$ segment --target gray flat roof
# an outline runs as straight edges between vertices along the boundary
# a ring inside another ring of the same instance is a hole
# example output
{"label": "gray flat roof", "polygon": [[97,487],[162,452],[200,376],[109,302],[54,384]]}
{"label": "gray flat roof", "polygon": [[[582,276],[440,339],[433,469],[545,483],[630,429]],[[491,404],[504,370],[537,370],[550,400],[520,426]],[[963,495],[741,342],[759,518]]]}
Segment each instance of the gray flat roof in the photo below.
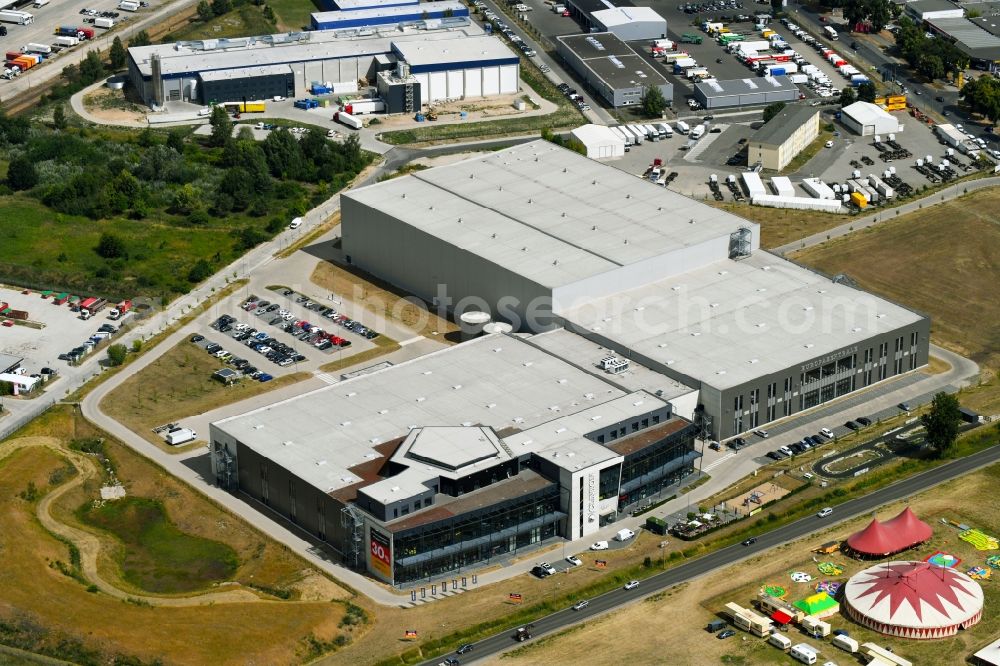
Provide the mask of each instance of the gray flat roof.
{"label": "gray flat roof", "polygon": [[797,90],[796,86],[791,81],[789,77],[783,75],[774,77],[749,77],[741,79],[732,79],[724,80],[712,79],[699,82],[695,84],[695,88],[704,93],[706,97],[714,97],[766,92],[771,92],[783,90]]}
{"label": "gray flat roof", "polygon": [[420,0],[335,0],[334,4],[343,11],[348,11],[372,8],[374,7],[393,6],[405,5],[414,6],[418,4]]}
{"label": "gray flat roof", "polygon": [[[214,423],[218,428],[326,493],[363,481],[349,469],[382,456],[374,447],[407,435],[412,428],[427,426],[481,426],[526,429],[621,397],[626,393],[606,382],[513,337],[494,334],[430,354]],[[414,468],[422,465],[408,460]]]}
{"label": "gray flat roof", "polygon": [[661,22],[666,26],[666,20],[651,7],[615,7],[610,9],[597,10],[591,13],[591,17],[606,27],[625,25],[635,22]]}
{"label": "gray flat roof", "polygon": [[347,197],[378,209],[418,229],[486,259],[551,289],[679,249],[695,246],[728,235],[740,227],[756,224],[542,140],[537,141],[343,193]]}
{"label": "gray flat roof", "polygon": [[427,10],[441,11],[461,9],[466,9],[468,6],[456,0],[436,0],[429,2],[407,5],[398,5],[363,7],[346,10],[335,10],[311,13],[311,18],[316,23],[335,21],[360,21],[386,17],[411,16],[416,12]]}
{"label": "gray flat roof", "polygon": [[394,42],[394,49],[407,63],[414,67],[446,63],[461,63],[509,59],[514,63],[518,62],[518,57],[496,36],[484,36],[470,37],[459,40],[428,41],[418,40]]}
{"label": "gray flat roof", "polygon": [[399,29],[394,26],[383,26],[367,29],[354,29],[319,31],[250,37],[232,40],[209,40],[182,42],[129,48],[129,54],[143,76],[151,76],[150,58],[155,54],[161,58],[161,72],[165,76],[201,73],[211,71],[327,60],[349,57],[375,56],[391,52],[392,45],[408,41],[459,40],[468,37],[482,37],[482,28],[463,17],[448,20],[456,25],[445,25],[435,29]]}
{"label": "gray flat roof", "polygon": [[906,7],[919,14],[935,11],[952,10],[961,9],[961,7],[948,0],[914,0],[907,3]]}
{"label": "gray flat roof", "polygon": [[246,67],[233,69],[212,71],[201,73],[200,78],[204,81],[209,81],[228,80],[264,76],[290,74],[291,70],[290,65],[266,65],[268,66]]}
{"label": "gray flat roof", "polygon": [[8,354],[0,353],[0,373],[14,366],[23,362],[23,357]]}
{"label": "gray flat roof", "polygon": [[752,142],[778,146],[784,143],[801,127],[812,118],[819,114],[819,108],[799,105],[788,105],[778,114],[756,131],[751,138]]}
{"label": "gray flat roof", "polygon": [[935,18],[926,20],[933,28],[955,40],[955,44],[958,48],[971,57],[985,59],[1000,59],[1000,38],[983,25],[967,18]]}
{"label": "gray flat roof", "polygon": [[668,401],[689,394],[697,389],[681,383],[631,360],[627,371],[612,375],[607,373],[599,367],[600,361],[609,356],[621,356],[615,352],[591,340],[562,328],[531,336],[527,341],[556,355],[573,362],[577,367],[594,375],[602,377],[629,392],[645,391]]}
{"label": "gray flat roof", "polygon": [[922,316],[876,296],[842,285],[765,251],[757,251],[744,260],[723,260],[680,275],[559,313],[569,321],[710,386],[723,390],[792,367],[871,337],[922,320]]}
{"label": "gray flat roof", "polygon": [[611,32],[564,36],[555,38],[581,58],[586,66],[609,87],[616,89],[643,87],[650,85],[664,85],[668,83],[667,79],[652,63],[640,56],[625,42]]}

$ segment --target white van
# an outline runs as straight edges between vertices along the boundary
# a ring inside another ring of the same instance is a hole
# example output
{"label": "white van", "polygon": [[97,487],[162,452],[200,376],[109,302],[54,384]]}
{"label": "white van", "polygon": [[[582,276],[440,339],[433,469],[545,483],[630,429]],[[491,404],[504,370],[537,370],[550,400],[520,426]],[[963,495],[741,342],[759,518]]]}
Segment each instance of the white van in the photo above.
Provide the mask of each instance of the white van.
{"label": "white van", "polygon": [[631,538],[635,537],[635,533],[629,529],[622,529],[618,531],[615,537],[615,540],[622,542],[626,541]]}
{"label": "white van", "polygon": [[302,217],[298,217],[293,219],[289,225],[289,229],[296,229],[302,225],[303,221]]}

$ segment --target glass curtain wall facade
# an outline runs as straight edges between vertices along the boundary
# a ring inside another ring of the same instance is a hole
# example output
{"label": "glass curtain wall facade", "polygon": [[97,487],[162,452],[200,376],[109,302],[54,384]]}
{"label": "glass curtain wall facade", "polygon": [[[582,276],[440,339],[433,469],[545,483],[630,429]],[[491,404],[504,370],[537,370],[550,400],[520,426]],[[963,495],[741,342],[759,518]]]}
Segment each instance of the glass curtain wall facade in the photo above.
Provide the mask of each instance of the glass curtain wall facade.
{"label": "glass curtain wall facade", "polygon": [[695,428],[690,425],[653,444],[626,456],[622,465],[619,507],[625,506],[655,494],[661,490],[678,482],[694,471],[694,462],[699,455],[695,450],[694,438]]}
{"label": "glass curtain wall facade", "polygon": [[394,579],[397,584],[416,581],[478,563],[487,562],[491,559],[543,541],[557,535],[559,521],[566,517],[559,509],[559,488],[555,483],[547,487],[524,496],[498,503],[478,511],[470,512],[410,529],[402,530],[394,534]]}

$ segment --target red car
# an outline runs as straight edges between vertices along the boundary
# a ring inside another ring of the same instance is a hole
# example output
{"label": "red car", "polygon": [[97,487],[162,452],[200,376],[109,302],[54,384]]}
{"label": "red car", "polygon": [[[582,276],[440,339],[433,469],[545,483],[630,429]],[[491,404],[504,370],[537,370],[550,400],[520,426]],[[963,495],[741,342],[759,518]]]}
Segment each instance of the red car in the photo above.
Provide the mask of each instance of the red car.
{"label": "red car", "polygon": [[571,15],[570,11],[568,10],[564,10],[561,15],[564,17],[570,17]]}
{"label": "red car", "polygon": [[13,327],[15,323],[11,320],[4,320],[1,324],[5,327]]}

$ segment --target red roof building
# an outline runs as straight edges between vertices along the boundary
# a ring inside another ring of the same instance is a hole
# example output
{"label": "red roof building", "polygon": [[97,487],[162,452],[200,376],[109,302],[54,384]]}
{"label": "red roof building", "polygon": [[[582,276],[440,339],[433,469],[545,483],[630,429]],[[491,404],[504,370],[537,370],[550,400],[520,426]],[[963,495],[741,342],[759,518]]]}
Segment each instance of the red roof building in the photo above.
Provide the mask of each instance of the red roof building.
{"label": "red roof building", "polygon": [[929,540],[933,533],[931,527],[922,521],[907,507],[897,516],[885,522],[880,522],[874,519],[866,528],[850,536],[846,542],[849,549],[860,556],[869,557],[883,557],[904,551]]}

